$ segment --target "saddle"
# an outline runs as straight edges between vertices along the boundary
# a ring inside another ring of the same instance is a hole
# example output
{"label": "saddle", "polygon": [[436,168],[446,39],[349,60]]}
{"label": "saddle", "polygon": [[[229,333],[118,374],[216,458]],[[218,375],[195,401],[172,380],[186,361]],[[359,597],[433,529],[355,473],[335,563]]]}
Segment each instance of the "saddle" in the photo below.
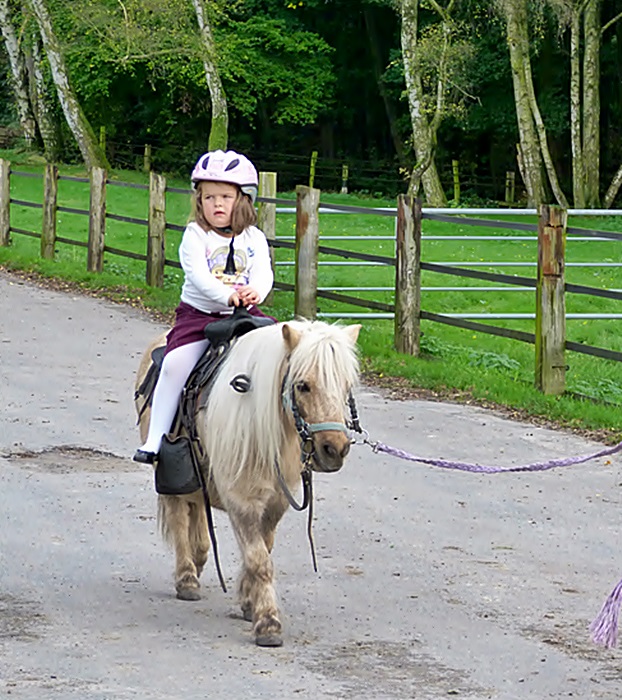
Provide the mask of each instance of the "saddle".
{"label": "saddle", "polygon": [[[178,495],[192,493],[202,487],[198,456],[204,457],[195,424],[195,414],[200,396],[205,401],[217,372],[236,339],[251,331],[275,323],[271,318],[251,315],[245,307],[235,307],[231,316],[207,324],[204,333],[210,344],[189,376],[181,396],[170,432],[164,436],[156,464],[155,477],[156,492],[165,495]],[[139,412],[138,423],[147,407],[151,405],[155,388],[163,362],[165,347],[161,346],[153,349],[150,368],[135,393],[135,400],[142,397],[144,402]],[[248,391],[251,383],[245,375],[238,375],[231,383],[236,391]]]}
{"label": "saddle", "polygon": [[231,340],[244,334],[252,330],[265,326],[275,324],[271,318],[259,316],[253,316],[244,306],[237,306],[231,315],[210,323],[204,328],[204,334],[212,346],[230,342]]}

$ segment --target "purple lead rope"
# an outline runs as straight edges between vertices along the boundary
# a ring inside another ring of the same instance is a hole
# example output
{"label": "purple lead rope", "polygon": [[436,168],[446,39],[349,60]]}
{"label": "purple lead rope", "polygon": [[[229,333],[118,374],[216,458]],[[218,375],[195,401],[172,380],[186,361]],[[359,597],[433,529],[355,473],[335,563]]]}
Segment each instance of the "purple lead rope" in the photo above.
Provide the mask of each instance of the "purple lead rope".
{"label": "purple lead rope", "polygon": [[614,446],[586,456],[555,459],[544,462],[538,462],[524,465],[503,467],[499,467],[418,457],[402,450],[388,446],[380,442],[368,442],[375,452],[383,452],[407,460],[444,468],[460,470],[475,473],[484,473],[489,474],[507,472],[520,472],[543,471],[558,467],[569,466],[582,463],[602,457],[612,455],[622,450],[622,441]]}
{"label": "purple lead rope", "polygon": [[[365,440],[375,452],[382,452],[403,459],[443,468],[460,470],[475,473],[530,472],[541,471],[583,463],[598,458],[612,455],[622,450],[622,441],[611,448],[606,448],[595,453],[580,457],[563,458],[517,466],[499,467],[418,457],[399,449],[393,448],[382,443]],[[616,646],[617,642],[618,621],[620,609],[622,605],[622,579],[615,587],[603,605],[599,614],[589,627],[593,642],[609,648]]]}
{"label": "purple lead rope", "polygon": [[604,645],[607,649],[616,646],[617,642],[618,619],[622,598],[622,579],[615,587],[603,605],[599,614],[595,620],[590,624],[590,630],[594,643]]}

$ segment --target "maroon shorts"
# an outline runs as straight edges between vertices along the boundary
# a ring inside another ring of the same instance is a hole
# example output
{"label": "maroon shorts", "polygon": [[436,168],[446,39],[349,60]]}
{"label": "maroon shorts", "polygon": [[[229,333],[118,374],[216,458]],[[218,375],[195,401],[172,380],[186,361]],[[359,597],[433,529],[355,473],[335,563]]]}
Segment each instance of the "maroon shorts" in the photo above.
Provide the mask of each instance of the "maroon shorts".
{"label": "maroon shorts", "polygon": [[[230,314],[224,313],[219,313],[207,314],[182,301],[175,311],[175,322],[173,327],[167,335],[166,353],[178,347],[195,342],[205,340],[204,330],[206,325],[210,323],[227,317]],[[272,318],[263,313],[257,306],[252,306],[248,310],[251,315],[256,316]]]}

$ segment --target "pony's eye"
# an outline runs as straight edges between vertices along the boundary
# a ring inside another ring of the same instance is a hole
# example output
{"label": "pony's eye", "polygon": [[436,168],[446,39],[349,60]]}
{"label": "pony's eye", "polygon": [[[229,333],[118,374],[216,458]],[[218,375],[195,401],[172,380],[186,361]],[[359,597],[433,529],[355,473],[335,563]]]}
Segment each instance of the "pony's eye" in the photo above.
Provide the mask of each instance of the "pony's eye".
{"label": "pony's eye", "polygon": [[301,393],[306,393],[310,391],[310,388],[308,384],[304,381],[300,381],[296,383],[296,389]]}

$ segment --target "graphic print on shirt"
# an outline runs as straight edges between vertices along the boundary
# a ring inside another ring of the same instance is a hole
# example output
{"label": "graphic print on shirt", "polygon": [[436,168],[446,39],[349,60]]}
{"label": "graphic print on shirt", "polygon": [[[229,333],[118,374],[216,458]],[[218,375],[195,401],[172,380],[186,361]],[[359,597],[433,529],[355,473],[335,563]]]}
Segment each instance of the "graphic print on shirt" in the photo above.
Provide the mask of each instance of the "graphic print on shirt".
{"label": "graphic print on shirt", "polygon": [[227,258],[229,251],[229,246],[222,246],[213,251],[207,251],[207,260],[210,271],[213,276],[227,285],[236,289],[249,284],[249,274],[247,256],[245,250],[235,249],[234,256],[236,274],[225,274],[225,270]]}

